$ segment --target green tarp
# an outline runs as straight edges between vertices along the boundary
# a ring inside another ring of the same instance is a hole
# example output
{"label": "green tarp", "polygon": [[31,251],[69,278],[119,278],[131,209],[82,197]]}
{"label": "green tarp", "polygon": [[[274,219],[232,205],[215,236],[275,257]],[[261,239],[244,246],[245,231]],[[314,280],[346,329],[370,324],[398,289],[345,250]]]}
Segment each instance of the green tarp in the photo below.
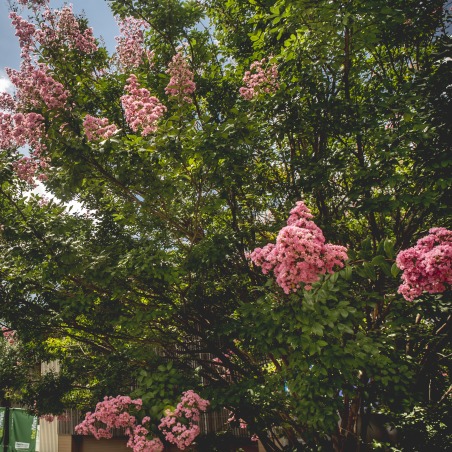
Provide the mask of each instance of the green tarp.
{"label": "green tarp", "polygon": [[38,418],[27,413],[26,410],[14,408],[15,409],[10,409],[9,416],[9,445],[6,452],[36,452],[36,442],[38,423]]}

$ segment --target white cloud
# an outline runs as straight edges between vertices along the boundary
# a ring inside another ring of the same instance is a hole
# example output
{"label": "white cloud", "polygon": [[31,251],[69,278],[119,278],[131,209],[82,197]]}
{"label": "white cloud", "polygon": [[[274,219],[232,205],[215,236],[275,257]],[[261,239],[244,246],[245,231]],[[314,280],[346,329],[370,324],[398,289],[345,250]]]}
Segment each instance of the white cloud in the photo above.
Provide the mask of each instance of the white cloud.
{"label": "white cloud", "polygon": [[9,79],[1,74],[0,72],[0,92],[11,92],[13,87],[13,86]]}
{"label": "white cloud", "polygon": [[[1,70],[0,71],[0,93],[7,92],[8,92],[13,95],[13,86],[6,74]],[[5,111],[4,110],[0,108],[0,113]]]}
{"label": "white cloud", "polygon": [[[51,200],[61,205],[61,201],[52,194],[48,192],[44,185],[40,182],[36,181],[37,183],[36,187],[27,194],[37,195],[44,198],[44,199]],[[74,200],[67,203],[63,203],[66,209],[67,213],[74,213],[74,214],[78,213],[88,215],[92,213],[83,206],[80,202]]]}

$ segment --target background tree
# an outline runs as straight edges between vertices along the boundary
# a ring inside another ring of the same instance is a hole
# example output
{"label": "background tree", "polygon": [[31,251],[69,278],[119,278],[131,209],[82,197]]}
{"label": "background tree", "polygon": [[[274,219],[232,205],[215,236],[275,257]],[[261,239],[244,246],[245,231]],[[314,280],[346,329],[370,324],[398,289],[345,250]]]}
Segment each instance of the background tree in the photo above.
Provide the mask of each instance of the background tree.
{"label": "background tree", "polygon": [[[287,438],[290,449],[358,450],[370,441],[366,434],[374,412],[411,425],[409,414],[415,406],[433,420],[450,407],[450,276],[445,271],[445,292],[424,293],[409,303],[397,291],[401,281],[395,259],[400,250],[410,248],[434,226],[450,227],[450,41],[447,32],[449,18],[445,2],[378,1],[210,1],[204,2],[113,0],[110,7],[122,20],[116,56],[112,59],[96,41],[84,18],[75,18],[68,6],[54,13],[42,1],[33,1],[33,22],[12,15],[22,47],[24,63],[20,71],[8,71],[17,94],[1,97],[1,274],[2,318],[45,359],[59,359],[64,377],[73,382],[58,402],[87,409],[106,395],[129,394],[142,399],[141,414],[151,416],[149,431],[158,436],[157,422],[186,389],[195,389],[210,400],[212,409],[225,407],[245,422],[269,451],[284,449],[280,438]],[[299,223],[332,244],[347,247],[348,263],[339,258],[331,273],[319,270],[321,277],[284,290],[267,274],[251,263],[248,253],[280,238],[293,206],[301,199],[313,211],[315,223]],[[70,212],[53,200],[47,202],[27,191],[38,177],[49,192],[64,202],[76,199],[84,206],[84,212]],[[435,261],[450,266],[450,231],[434,244],[446,251]],[[27,144],[30,156],[20,155]]]}

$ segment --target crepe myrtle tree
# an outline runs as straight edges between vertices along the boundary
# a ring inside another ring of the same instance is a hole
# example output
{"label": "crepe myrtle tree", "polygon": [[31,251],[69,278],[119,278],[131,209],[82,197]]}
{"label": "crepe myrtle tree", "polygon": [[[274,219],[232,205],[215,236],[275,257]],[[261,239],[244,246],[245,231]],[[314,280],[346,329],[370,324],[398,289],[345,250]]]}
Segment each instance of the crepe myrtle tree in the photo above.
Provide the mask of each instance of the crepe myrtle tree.
{"label": "crepe myrtle tree", "polygon": [[[266,450],[361,450],[390,442],[402,448],[408,445],[413,413],[422,413],[431,426],[417,444],[447,444],[447,435],[438,419],[450,410],[450,286],[451,282],[450,167],[451,44],[448,36],[449,12],[444,1],[249,1],[109,0],[119,25],[116,52],[110,56],[84,18],[75,16],[70,5],[54,11],[46,0],[13,3],[10,16],[23,53],[20,70],[6,69],[15,91],[0,94],[0,288],[2,320],[41,361],[59,360],[61,373],[13,397],[43,415],[60,414],[63,406],[80,408],[87,413],[77,432],[110,438],[112,427],[126,427],[129,447],[136,451],[161,450],[166,441],[182,448],[205,444],[197,424],[202,412],[227,408],[231,414],[224,430],[239,425],[258,437]],[[383,416],[399,428],[395,440],[382,425]],[[49,383],[61,388],[52,398]],[[12,350],[3,341],[2,358]]]}

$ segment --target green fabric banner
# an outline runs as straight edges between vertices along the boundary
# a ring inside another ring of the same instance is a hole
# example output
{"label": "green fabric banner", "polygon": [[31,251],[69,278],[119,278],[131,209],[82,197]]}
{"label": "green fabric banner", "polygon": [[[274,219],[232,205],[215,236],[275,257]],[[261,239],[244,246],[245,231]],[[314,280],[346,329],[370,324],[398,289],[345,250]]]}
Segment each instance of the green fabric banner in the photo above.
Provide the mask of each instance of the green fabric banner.
{"label": "green fabric banner", "polygon": [[38,418],[27,413],[26,410],[14,408],[15,409],[10,409],[9,418],[9,444],[7,452],[36,452],[36,442],[38,423]]}
{"label": "green fabric banner", "polygon": [[0,452],[4,452],[4,448],[3,443],[4,439],[5,427],[5,423],[6,409],[2,407],[0,407]]}

